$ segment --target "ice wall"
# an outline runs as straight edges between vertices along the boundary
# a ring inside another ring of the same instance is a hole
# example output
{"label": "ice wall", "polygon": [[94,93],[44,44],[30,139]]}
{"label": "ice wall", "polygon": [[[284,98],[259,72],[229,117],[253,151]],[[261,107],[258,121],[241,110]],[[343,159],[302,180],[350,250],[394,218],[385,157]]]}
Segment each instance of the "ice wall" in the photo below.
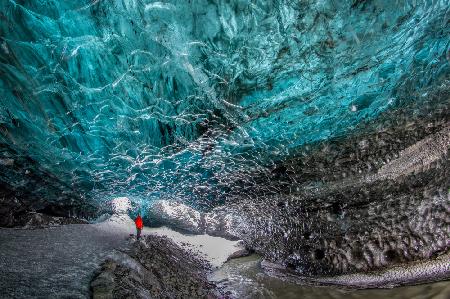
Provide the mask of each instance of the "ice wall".
{"label": "ice wall", "polygon": [[239,1],[201,0],[147,1],[141,0],[101,1],[3,0],[0,5],[0,183],[4,197],[18,197],[33,202],[59,201],[63,199],[74,204],[82,199],[92,203],[116,196],[125,196],[144,202],[154,199],[180,199],[205,207],[211,207],[224,201],[229,194],[246,198],[270,193],[291,192],[293,172],[288,187],[282,181],[287,168],[282,163],[302,155],[304,149],[327,141],[396,126],[396,121],[448,112],[450,62],[449,33],[449,0],[297,1]]}

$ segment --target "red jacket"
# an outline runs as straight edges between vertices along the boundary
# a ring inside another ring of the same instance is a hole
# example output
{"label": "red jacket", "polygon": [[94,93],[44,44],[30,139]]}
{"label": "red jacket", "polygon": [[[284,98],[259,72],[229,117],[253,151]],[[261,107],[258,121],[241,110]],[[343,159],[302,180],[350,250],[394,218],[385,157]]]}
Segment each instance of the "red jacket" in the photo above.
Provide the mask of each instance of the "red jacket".
{"label": "red jacket", "polygon": [[138,216],[135,220],[136,228],[141,229],[143,228],[143,221],[140,215],[138,215]]}

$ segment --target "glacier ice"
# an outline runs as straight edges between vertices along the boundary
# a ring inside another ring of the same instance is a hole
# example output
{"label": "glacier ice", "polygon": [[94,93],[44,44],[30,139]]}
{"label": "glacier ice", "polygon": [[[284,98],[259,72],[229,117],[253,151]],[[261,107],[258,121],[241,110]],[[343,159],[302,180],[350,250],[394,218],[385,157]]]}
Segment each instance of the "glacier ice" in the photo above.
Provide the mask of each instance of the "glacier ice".
{"label": "glacier ice", "polygon": [[[378,250],[366,251],[351,242],[348,252],[332,253],[352,238],[362,244],[368,243],[363,231],[356,229],[364,218],[368,226],[383,223],[380,234],[389,231],[398,233],[398,247],[406,225],[420,236],[425,228],[407,224],[407,218],[420,212],[423,217],[418,223],[439,227],[442,222],[427,222],[426,210],[445,222],[445,217],[439,213],[448,207],[448,165],[450,81],[449,0],[347,0],[269,0],[235,1],[213,0],[164,1],[134,0],[108,1],[5,0],[0,3],[0,197],[16,208],[18,200],[34,209],[41,209],[50,203],[72,211],[94,211],[98,205],[115,197],[126,196],[137,206],[143,207],[156,200],[178,200],[205,212],[227,203],[234,214],[248,215],[248,229],[241,234],[270,259],[280,260],[298,270],[299,252],[313,252],[310,270],[319,265],[323,272],[373,268],[400,259],[394,245],[370,245]],[[422,241],[406,235],[411,248],[422,242],[430,246],[403,259],[430,256],[444,247],[447,234],[432,229]],[[380,253],[370,261],[364,259],[368,251]],[[376,213],[384,214],[382,221],[376,218]]]}
{"label": "glacier ice", "polygon": [[126,195],[147,198],[180,198],[191,201],[213,202],[225,196],[235,178],[246,180],[249,170],[264,169],[297,154],[302,146],[356,133],[366,123],[376,123],[378,117],[405,108],[404,117],[411,117],[428,107],[448,104],[449,44],[448,1],[231,1],[77,1],[22,1],[4,0],[1,5],[1,85],[0,136],[2,161],[15,161],[13,166],[3,163],[1,181],[5,189],[38,198],[49,197],[56,192],[70,198],[86,197],[100,199],[106,196]]}

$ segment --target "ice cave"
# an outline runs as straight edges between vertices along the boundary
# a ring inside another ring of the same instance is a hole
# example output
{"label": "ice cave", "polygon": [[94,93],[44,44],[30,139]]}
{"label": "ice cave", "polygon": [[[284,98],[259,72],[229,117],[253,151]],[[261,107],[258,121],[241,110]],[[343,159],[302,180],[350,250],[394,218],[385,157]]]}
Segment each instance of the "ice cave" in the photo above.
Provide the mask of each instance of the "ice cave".
{"label": "ice cave", "polygon": [[[0,298],[319,298],[372,299],[381,298],[450,299],[450,0],[0,0]],[[142,217],[144,229],[136,223]]]}

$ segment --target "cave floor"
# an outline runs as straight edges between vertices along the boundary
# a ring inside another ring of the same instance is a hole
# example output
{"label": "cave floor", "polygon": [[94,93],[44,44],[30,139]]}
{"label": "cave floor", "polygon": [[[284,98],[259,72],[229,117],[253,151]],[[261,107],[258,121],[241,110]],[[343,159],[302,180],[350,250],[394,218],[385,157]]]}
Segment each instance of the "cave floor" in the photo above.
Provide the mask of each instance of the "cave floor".
{"label": "cave floor", "polygon": [[[96,224],[80,224],[59,226],[42,229],[0,229],[0,298],[84,298],[89,297],[89,283],[95,270],[104,259],[117,250],[125,249],[128,244],[127,240],[134,231],[134,223],[128,216],[120,215]],[[222,238],[203,235],[197,236],[185,235],[164,227],[160,228],[145,228],[143,234],[158,234],[167,236],[183,247],[197,253],[204,258],[214,267],[222,265],[232,253],[241,249],[237,241],[229,241]]]}
{"label": "cave floor", "polygon": [[126,245],[125,239],[128,235],[123,234],[123,231],[117,229],[111,230],[104,230],[102,226],[85,224],[80,224],[30,230],[26,229],[0,229],[0,288],[5,298],[86,298],[89,294],[89,284],[94,270],[106,256],[114,250]]}
{"label": "cave floor", "polygon": [[[42,229],[0,229],[0,298],[89,298],[89,283],[95,270],[106,257],[117,250],[125,249],[130,233],[134,233],[131,218],[122,215],[97,224],[78,224],[53,227]],[[264,274],[259,266],[260,258],[254,255],[229,261],[219,268],[232,253],[240,249],[239,242],[204,235],[196,236],[183,234],[164,228],[145,228],[144,234],[154,233],[168,236],[180,245],[204,257],[216,268],[211,278],[234,298],[300,298],[338,298],[367,299],[390,298],[444,299],[450,297],[450,281],[414,286],[397,288],[390,290],[371,290],[351,291],[328,287],[309,287],[290,284]]]}

